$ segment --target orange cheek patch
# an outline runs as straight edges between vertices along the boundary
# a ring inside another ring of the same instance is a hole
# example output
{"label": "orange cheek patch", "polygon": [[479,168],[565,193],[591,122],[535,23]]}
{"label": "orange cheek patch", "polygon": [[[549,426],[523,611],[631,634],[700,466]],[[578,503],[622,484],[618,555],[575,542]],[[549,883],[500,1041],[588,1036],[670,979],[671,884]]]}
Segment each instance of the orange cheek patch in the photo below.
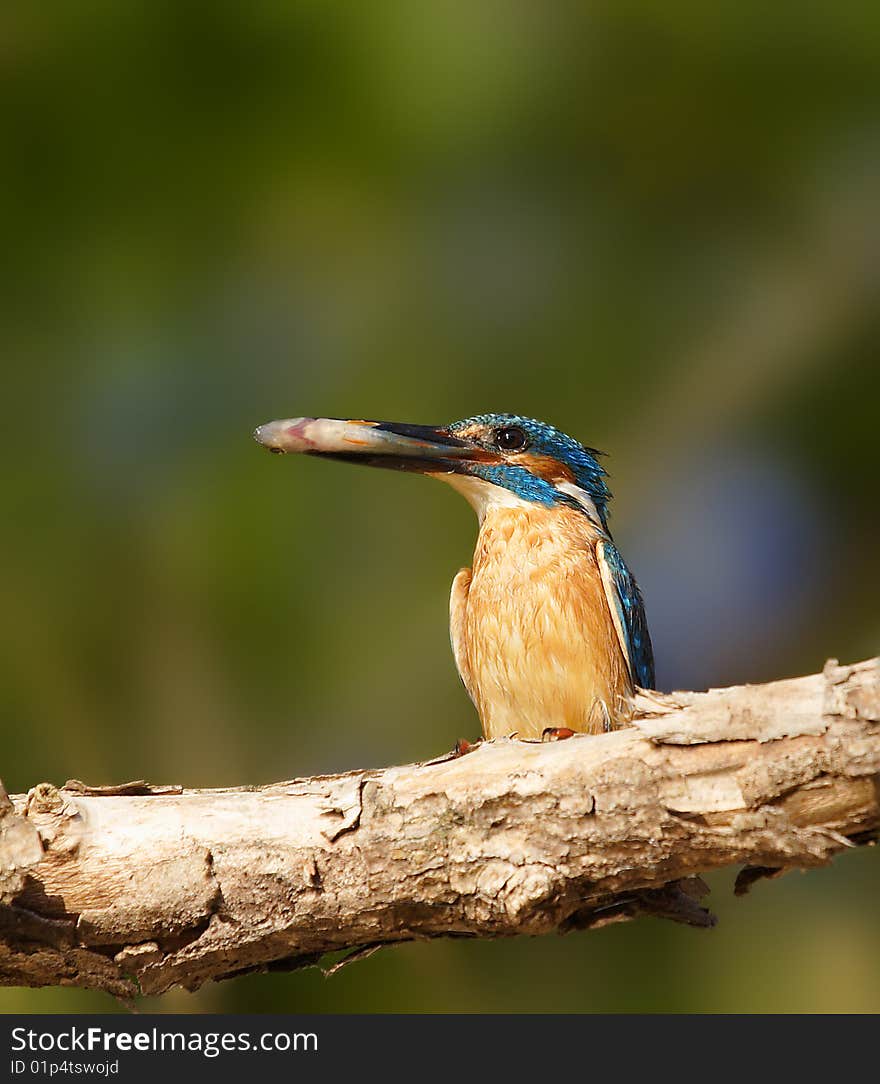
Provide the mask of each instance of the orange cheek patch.
{"label": "orange cheek patch", "polygon": [[516,465],[523,467],[538,477],[551,483],[564,482],[575,483],[574,473],[565,465],[548,456],[534,455],[526,452],[516,455],[509,456],[508,461]]}

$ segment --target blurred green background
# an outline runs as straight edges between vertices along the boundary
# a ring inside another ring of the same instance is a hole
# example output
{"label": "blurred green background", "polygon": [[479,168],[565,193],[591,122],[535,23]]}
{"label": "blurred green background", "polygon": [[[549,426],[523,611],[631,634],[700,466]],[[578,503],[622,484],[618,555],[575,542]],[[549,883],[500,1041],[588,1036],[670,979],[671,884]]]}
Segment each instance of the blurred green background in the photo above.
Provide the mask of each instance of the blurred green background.
{"label": "blurred green background", "polygon": [[[80,2],[64,6],[4,5],[0,18],[4,358],[1,670],[4,781],[10,791],[76,776],[96,785],[136,778],[214,787],[431,757],[479,728],[448,651],[447,594],[452,575],[471,555],[476,523],[460,496],[420,478],[265,456],[249,439],[254,425],[279,416],[318,414],[440,423],[487,410],[534,414],[610,452],[616,537],[643,586],[663,688],[694,688],[813,672],[831,655],[850,662],[878,652],[878,331],[880,327],[880,8],[873,2],[826,5],[466,2],[407,4]],[[729,875],[711,879],[721,926],[708,934],[647,921],[564,938],[414,945],[386,950],[326,981],[319,972],[252,977],[144,1003],[166,1011],[574,1010],[880,1011],[880,861],[866,848],[817,873],[791,875],[733,902]],[[113,1011],[112,999],[73,990],[0,990],[2,1011]]]}

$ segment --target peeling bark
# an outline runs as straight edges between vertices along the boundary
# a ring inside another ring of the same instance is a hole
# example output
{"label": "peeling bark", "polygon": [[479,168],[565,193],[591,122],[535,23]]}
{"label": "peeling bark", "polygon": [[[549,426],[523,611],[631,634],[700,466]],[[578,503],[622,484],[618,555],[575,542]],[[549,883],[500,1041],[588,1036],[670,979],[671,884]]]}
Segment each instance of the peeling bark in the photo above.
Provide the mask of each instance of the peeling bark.
{"label": "peeling bark", "polygon": [[613,733],[541,744],[499,738],[463,756],[414,765],[294,780],[265,787],[199,791],[135,783],[94,789],[72,780],[60,789],[42,782],[25,796],[0,797],[0,980],[4,985],[77,985],[129,998],[259,970],[293,969],[316,963],[325,953],[346,949],[359,959],[383,944],[445,936],[489,937],[564,932],[651,913],[704,927],[714,920],[698,901],[705,891],[699,873],[741,864],[736,890],[783,870],[824,864],[840,851],[875,838],[880,821],[880,660],[844,667],[830,662],[821,675],[701,693],[639,694],[633,726]]}

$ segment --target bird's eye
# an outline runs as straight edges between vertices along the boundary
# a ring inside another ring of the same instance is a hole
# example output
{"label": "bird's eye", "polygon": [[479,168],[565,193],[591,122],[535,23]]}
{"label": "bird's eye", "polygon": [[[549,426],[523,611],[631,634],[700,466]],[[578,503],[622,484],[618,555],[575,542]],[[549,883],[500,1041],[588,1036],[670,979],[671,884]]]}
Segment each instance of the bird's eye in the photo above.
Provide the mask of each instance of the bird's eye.
{"label": "bird's eye", "polygon": [[494,435],[495,443],[499,449],[507,451],[518,451],[524,449],[527,444],[527,436],[522,428],[515,426],[507,426],[497,429]]}

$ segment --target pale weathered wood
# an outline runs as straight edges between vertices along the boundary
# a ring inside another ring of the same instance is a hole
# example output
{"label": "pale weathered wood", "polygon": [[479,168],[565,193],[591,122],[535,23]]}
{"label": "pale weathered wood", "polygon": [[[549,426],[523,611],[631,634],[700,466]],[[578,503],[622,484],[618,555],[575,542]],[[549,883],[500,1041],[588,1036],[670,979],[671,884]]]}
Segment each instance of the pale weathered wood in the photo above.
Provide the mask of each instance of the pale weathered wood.
{"label": "pale weathered wood", "polygon": [[873,660],[800,679],[699,693],[641,694],[634,726],[614,733],[543,744],[497,739],[458,759],[296,780],[257,789],[193,791],[135,783],[118,788],[89,788],[73,782],[60,789],[44,783],[0,806],[0,983],[34,985],[62,984],[100,988],[123,997],[161,992],[176,984],[190,988],[251,969],[304,967],[331,950],[352,949],[359,957],[381,944],[449,935],[488,937],[579,929],[650,912],[705,926],[712,918],[698,903],[699,873],[724,866],[746,865],[740,885],[777,870],[821,864],[843,849],[871,839],[880,824],[880,662]]}

